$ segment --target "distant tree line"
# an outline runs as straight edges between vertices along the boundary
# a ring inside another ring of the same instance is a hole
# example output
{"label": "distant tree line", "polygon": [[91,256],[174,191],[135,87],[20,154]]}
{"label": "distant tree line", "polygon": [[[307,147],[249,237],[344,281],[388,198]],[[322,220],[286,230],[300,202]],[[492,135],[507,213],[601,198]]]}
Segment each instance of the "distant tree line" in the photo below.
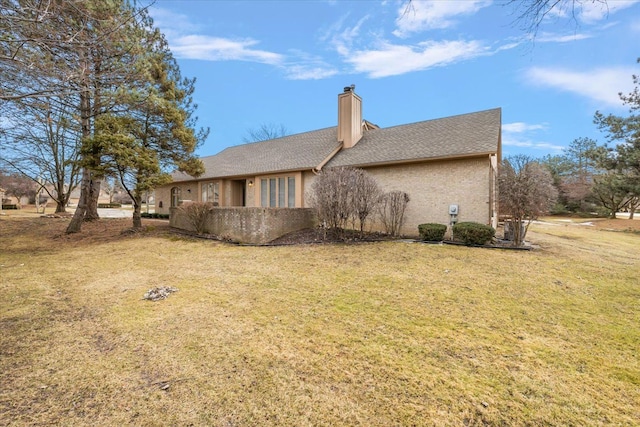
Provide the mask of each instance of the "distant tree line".
{"label": "distant tree line", "polygon": [[629,106],[629,115],[621,116],[596,112],[593,121],[605,135],[607,142],[601,145],[591,138],[577,138],[571,142],[562,154],[535,159],[525,156],[514,156],[505,158],[500,166],[499,179],[500,213],[515,223],[515,245],[522,244],[529,223],[545,213],[586,215],[600,215],[615,219],[618,212],[627,210],[632,220],[640,203],[640,76],[633,75],[635,87],[629,94],[619,94],[623,103]]}

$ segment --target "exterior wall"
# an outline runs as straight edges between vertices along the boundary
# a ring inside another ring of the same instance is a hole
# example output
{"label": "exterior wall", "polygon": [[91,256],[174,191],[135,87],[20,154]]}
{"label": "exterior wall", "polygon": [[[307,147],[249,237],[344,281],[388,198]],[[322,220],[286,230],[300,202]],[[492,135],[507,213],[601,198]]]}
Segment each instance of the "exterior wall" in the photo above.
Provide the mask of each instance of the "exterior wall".
{"label": "exterior wall", "polygon": [[[315,226],[317,222],[313,209],[262,208],[239,208],[214,208],[209,215],[206,225],[206,232],[241,243],[264,244],[290,232]],[[171,208],[170,225],[177,228],[194,231],[184,215],[179,209]]]}
{"label": "exterior wall", "polygon": [[405,215],[406,221],[401,231],[403,235],[418,236],[418,224],[431,222],[446,224],[450,223],[449,205],[456,203],[459,207],[458,222],[471,221],[491,225],[490,160],[488,156],[481,158],[465,159],[373,168],[367,169],[385,192],[399,190],[408,193],[410,198]]}
{"label": "exterior wall", "polygon": [[[191,201],[195,202],[201,200],[200,190],[201,184],[200,182],[187,182],[185,183],[172,183],[165,186],[162,186],[155,189],[155,194],[156,200],[155,205],[155,212],[162,214],[169,214],[171,205],[171,189],[177,187],[181,189],[181,201]],[[163,207],[160,207],[161,203]]]}
{"label": "exterior wall", "polygon": [[[497,220],[497,216],[492,216],[497,206],[495,190],[496,159],[484,157],[400,165],[393,165],[366,169],[376,180],[384,192],[396,190],[408,192],[410,199],[405,215],[406,221],[400,233],[409,236],[418,236],[418,224],[430,222],[450,224],[449,205],[456,203],[459,207],[458,222],[472,221],[494,226]],[[235,219],[227,218],[230,224],[239,221],[238,229],[231,230],[239,236],[238,241],[258,243],[252,236],[247,239],[241,230],[253,230],[251,224],[258,224],[267,231],[272,227],[278,229],[278,216],[271,213],[277,211],[288,211],[288,209],[257,207],[260,203],[259,176],[246,180],[246,206],[256,208],[248,210],[255,216],[257,211],[264,214],[261,219],[243,217],[236,215]],[[182,189],[182,199],[198,201],[200,182],[175,183],[156,189],[156,213],[170,213],[171,189],[176,186]],[[317,175],[310,171],[296,173],[296,207],[309,207],[307,195]],[[219,225],[212,233],[218,235],[232,235]],[[224,195],[229,195],[230,181],[225,181],[222,186]],[[270,226],[268,220],[273,220],[277,223]],[[258,232],[248,231],[248,236]],[[378,225],[374,225],[374,229],[380,229]],[[159,208],[159,201],[164,205]],[[229,204],[225,198],[223,202]]]}

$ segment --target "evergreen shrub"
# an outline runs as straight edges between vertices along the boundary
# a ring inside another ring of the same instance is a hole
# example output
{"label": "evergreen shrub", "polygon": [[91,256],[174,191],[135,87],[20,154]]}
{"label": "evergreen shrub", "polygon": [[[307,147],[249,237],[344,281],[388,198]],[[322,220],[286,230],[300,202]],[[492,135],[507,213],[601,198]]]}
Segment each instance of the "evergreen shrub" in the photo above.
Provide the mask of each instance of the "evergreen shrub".
{"label": "evergreen shrub", "polygon": [[459,240],[468,245],[483,245],[490,241],[495,235],[495,229],[487,225],[474,222],[461,222],[453,225],[453,233],[454,239]]}
{"label": "evergreen shrub", "polygon": [[442,224],[434,223],[426,223],[418,225],[418,229],[421,240],[426,241],[442,241],[446,232],[447,226]]}

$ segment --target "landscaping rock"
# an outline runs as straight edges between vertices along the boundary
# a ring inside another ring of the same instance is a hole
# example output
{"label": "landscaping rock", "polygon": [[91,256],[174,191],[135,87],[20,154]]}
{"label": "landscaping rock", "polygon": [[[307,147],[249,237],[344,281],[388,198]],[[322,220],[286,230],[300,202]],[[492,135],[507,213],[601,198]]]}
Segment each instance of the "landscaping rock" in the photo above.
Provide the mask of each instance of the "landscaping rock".
{"label": "landscaping rock", "polygon": [[178,288],[162,286],[164,287],[159,287],[153,288],[147,291],[144,295],[143,299],[153,301],[157,301],[165,299],[172,293],[177,292]]}

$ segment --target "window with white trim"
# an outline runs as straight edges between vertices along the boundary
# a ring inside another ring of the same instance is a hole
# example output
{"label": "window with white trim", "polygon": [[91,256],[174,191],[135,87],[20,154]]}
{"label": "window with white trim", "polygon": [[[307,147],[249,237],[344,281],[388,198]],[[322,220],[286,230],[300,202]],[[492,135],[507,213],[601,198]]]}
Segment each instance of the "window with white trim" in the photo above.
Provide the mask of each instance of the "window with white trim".
{"label": "window with white trim", "polygon": [[261,207],[284,207],[295,208],[295,187],[296,189],[295,177],[272,177],[270,178],[264,178],[260,179],[260,195]]}

